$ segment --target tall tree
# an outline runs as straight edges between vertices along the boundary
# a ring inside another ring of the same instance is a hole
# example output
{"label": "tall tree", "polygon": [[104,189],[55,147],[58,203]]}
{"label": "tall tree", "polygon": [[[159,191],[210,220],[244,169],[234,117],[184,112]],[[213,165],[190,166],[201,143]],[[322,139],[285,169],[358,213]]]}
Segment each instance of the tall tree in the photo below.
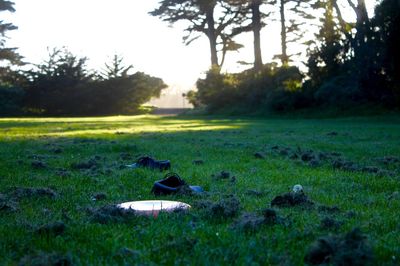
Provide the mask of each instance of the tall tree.
{"label": "tall tree", "polygon": [[128,75],[128,71],[132,69],[134,67],[131,65],[125,66],[123,61],[124,61],[123,57],[120,56],[116,54],[109,63],[105,63],[105,68],[100,74],[102,78],[108,79],[121,77],[125,77]]}
{"label": "tall tree", "polygon": [[[280,59],[283,66],[288,66],[290,58],[294,55],[288,54],[288,44],[298,42],[303,38],[304,32],[300,27],[305,24],[305,20],[314,19],[315,17],[309,13],[310,5],[310,0],[278,0],[276,1],[272,1],[271,4],[277,3],[279,7],[279,16],[281,31],[281,54],[274,56]],[[293,19],[286,19],[290,16]]]}
{"label": "tall tree", "polygon": [[[186,45],[188,45],[203,35],[207,37],[209,41],[211,57],[211,66],[216,67],[221,67],[225,60],[225,56],[228,51],[237,50],[243,46],[236,43],[232,38],[236,35],[229,29],[240,16],[241,8],[233,9],[222,0],[162,0],[157,8],[149,14],[160,17],[164,21],[174,24],[180,21],[185,21],[189,22],[189,26],[184,30],[188,33],[183,39]],[[215,12],[217,7],[219,8],[218,12],[219,15],[216,19]],[[219,51],[221,54],[221,59],[219,59]]]}
{"label": "tall tree", "polygon": [[267,1],[264,0],[225,0],[233,7],[242,7],[241,19],[236,20],[237,24],[234,26],[233,33],[238,34],[245,32],[252,31],[254,38],[253,42],[254,44],[254,69],[257,71],[261,69],[263,65],[262,57],[261,44],[261,30],[265,25],[263,19],[268,15],[261,12],[260,9],[261,5]]}
{"label": "tall tree", "polygon": [[321,8],[324,14],[322,18],[322,25],[317,35],[315,36],[320,45],[313,50],[309,52],[309,58],[308,63],[309,71],[309,75],[314,84],[318,86],[322,83],[324,79],[337,75],[341,64],[343,61],[343,52],[339,30],[336,24],[334,14],[334,0],[323,0],[318,2],[315,6]]}
{"label": "tall tree", "polygon": [[[7,36],[6,38],[6,33],[9,31],[16,30],[17,28],[16,26],[11,23],[6,23],[1,20],[0,23],[0,61],[7,61],[13,64],[21,64],[21,61],[22,57],[16,52],[16,48],[7,48],[5,47]],[[11,12],[15,12],[14,5],[14,3],[10,1],[0,0],[0,12],[6,11]]]}

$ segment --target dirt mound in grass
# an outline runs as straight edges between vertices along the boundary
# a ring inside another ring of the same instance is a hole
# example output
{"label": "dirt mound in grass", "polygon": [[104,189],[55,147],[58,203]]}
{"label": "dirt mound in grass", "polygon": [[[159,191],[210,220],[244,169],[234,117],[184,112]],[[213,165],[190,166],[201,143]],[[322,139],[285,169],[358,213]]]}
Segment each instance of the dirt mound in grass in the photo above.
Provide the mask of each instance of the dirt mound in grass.
{"label": "dirt mound in grass", "polygon": [[292,207],[296,206],[309,207],[313,206],[315,204],[302,192],[297,193],[291,192],[282,195],[276,196],[271,202],[271,206],[282,207]]}
{"label": "dirt mound in grass", "polygon": [[78,170],[85,169],[90,169],[97,168],[98,166],[98,161],[93,158],[87,161],[77,162],[71,164],[71,168],[74,169]]}
{"label": "dirt mound in grass", "polygon": [[19,199],[23,198],[36,197],[48,197],[54,199],[59,195],[53,190],[49,188],[41,188],[21,187],[16,187],[11,193],[12,197],[18,198]]}
{"label": "dirt mound in grass", "polygon": [[0,211],[11,212],[17,211],[18,209],[18,204],[15,202],[11,200],[7,199],[8,198],[4,195],[0,193]]}
{"label": "dirt mound in grass", "polygon": [[68,256],[61,255],[56,253],[48,253],[40,252],[39,254],[31,256],[31,255],[24,256],[19,262],[18,265],[21,266],[45,266],[43,265],[50,266],[68,266],[73,265],[71,258]]}
{"label": "dirt mound in grass", "polygon": [[269,225],[284,224],[285,219],[279,216],[278,215],[276,211],[272,209],[266,209],[262,211],[262,216],[255,213],[246,213],[242,214],[239,218],[235,220],[231,227],[234,229],[242,230],[247,231],[255,231],[260,227],[264,225]]}
{"label": "dirt mound in grass", "polygon": [[331,235],[319,238],[312,244],[307,253],[304,260],[306,264],[315,265],[350,265],[359,266],[372,265],[373,255],[373,251],[366,239],[366,236],[362,234],[359,229],[354,229],[347,234],[340,236],[333,236]]}
{"label": "dirt mound in grass", "polygon": [[136,217],[135,211],[133,210],[129,210],[121,208],[116,205],[108,205],[98,208],[91,208],[87,209],[87,210],[90,215],[93,222],[97,222],[103,224],[105,224],[115,222],[125,222],[130,220]]}
{"label": "dirt mound in grass", "polygon": [[205,212],[205,216],[210,218],[219,219],[223,219],[230,218],[234,217],[238,215],[240,211],[240,202],[237,197],[233,196],[229,196],[227,197],[222,199],[217,202],[212,202],[207,200],[203,200],[195,202],[194,207],[200,209],[201,209]]}
{"label": "dirt mound in grass", "polygon": [[56,222],[47,224],[40,227],[35,230],[36,233],[42,235],[55,235],[55,236],[63,234],[66,228],[66,226],[63,221],[58,221]]}

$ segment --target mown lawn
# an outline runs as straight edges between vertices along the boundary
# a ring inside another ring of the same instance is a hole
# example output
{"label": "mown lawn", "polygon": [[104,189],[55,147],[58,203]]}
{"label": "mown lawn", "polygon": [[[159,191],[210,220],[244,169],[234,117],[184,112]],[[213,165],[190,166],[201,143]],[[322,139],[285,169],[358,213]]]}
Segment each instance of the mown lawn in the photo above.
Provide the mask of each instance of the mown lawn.
{"label": "mown lawn", "polygon": [[[366,262],[357,258],[363,255],[374,265],[400,265],[400,116],[329,119],[255,119],[162,117],[152,116],[102,118],[54,118],[0,119],[0,265],[9,265],[59,262],[64,264],[83,265],[171,264],[182,265],[302,265],[312,243],[321,237],[335,242],[331,247],[340,249],[337,238],[358,227],[368,240],[360,240],[357,247],[344,247],[355,262]],[[123,167],[142,155],[150,155],[158,159],[171,159],[172,169],[190,184],[202,186],[208,192],[202,195],[179,195],[158,197],[164,199],[184,201],[193,206],[189,213],[162,214],[157,218],[104,215],[98,220],[98,212],[102,206],[135,200],[155,199],[150,192],[153,182],[162,178],[167,173],[146,169],[128,169]],[[290,191],[294,184],[301,184],[306,194],[315,205],[287,207],[273,206],[280,219],[267,223],[257,223],[276,196]],[[218,204],[220,211],[200,208],[203,203]],[[339,263],[343,246],[341,251],[334,251],[330,263]],[[240,207],[230,204],[232,199],[239,199]],[[227,172],[228,178],[219,178],[221,171]],[[202,164],[193,164],[194,160],[203,160]],[[243,213],[254,213],[245,219]],[[38,191],[26,188],[45,188]],[[232,208],[228,214],[223,208]]]}

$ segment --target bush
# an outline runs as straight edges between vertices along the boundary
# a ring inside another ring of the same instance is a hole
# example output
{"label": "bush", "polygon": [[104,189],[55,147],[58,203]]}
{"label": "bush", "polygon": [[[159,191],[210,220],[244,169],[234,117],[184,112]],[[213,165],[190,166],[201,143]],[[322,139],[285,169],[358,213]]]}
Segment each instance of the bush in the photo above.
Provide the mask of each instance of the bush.
{"label": "bush", "polygon": [[322,83],[322,85],[318,88],[314,94],[315,99],[317,104],[322,105],[327,105],[341,107],[345,106],[349,106],[355,103],[360,103],[365,99],[362,91],[360,88],[356,79],[349,79],[348,74],[344,74],[339,76],[332,78]]}
{"label": "bush", "polygon": [[197,89],[196,100],[205,105],[213,112],[222,110],[229,111],[249,112],[268,109],[279,110],[285,110],[297,108],[307,105],[308,97],[303,97],[300,93],[302,81],[302,75],[297,67],[283,67],[279,68],[275,63],[270,64],[266,64],[261,71],[247,70],[237,74],[221,74],[218,69],[212,69],[206,73],[206,79],[199,79],[197,83]]}
{"label": "bush", "polygon": [[0,115],[3,116],[8,116],[19,115],[23,113],[23,100],[25,93],[24,89],[20,88],[21,87],[4,86],[0,86]]}

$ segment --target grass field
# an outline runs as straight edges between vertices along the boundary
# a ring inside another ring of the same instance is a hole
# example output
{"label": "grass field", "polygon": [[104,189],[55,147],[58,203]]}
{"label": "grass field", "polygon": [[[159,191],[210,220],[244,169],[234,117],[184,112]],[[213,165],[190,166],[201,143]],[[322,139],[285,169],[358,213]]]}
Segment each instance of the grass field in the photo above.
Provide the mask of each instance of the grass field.
{"label": "grass field", "polygon": [[[400,116],[329,119],[251,119],[138,116],[137,117],[0,119],[0,265],[47,265],[53,263],[80,265],[154,265],[159,264],[180,265],[301,265],[313,242],[325,236],[325,244],[334,249],[330,263],[339,263],[342,255],[361,264],[367,261],[374,265],[400,265],[400,227],[399,223],[400,203]],[[100,212],[102,206],[135,200],[155,199],[150,192],[153,182],[162,178],[166,173],[147,169],[129,169],[122,167],[142,155],[150,155],[158,159],[170,159],[172,164],[172,171],[177,173],[191,185],[200,185],[208,192],[202,195],[184,195],[164,196],[159,198],[183,201],[193,206],[189,213],[160,214],[157,219]],[[294,184],[301,184],[312,204],[289,207],[273,206],[278,218],[265,223],[263,214],[276,196],[289,192]],[[359,228],[368,240],[365,244],[361,239],[355,247],[348,247],[339,240],[354,228]],[[200,208],[206,203],[216,208]],[[195,165],[194,160],[204,161]]]}

